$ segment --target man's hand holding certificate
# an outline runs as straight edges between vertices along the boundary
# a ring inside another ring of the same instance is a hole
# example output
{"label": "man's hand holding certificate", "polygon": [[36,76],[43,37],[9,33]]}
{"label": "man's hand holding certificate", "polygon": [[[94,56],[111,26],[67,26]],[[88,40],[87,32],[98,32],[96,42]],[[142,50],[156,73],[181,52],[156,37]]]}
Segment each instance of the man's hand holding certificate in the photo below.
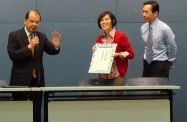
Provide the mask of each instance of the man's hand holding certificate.
{"label": "man's hand holding certificate", "polygon": [[111,70],[112,65],[114,58],[113,56],[115,52],[117,44],[96,44],[95,46],[96,50],[94,52],[92,56],[92,61],[91,59],[90,67],[88,73],[100,73],[109,74]]}

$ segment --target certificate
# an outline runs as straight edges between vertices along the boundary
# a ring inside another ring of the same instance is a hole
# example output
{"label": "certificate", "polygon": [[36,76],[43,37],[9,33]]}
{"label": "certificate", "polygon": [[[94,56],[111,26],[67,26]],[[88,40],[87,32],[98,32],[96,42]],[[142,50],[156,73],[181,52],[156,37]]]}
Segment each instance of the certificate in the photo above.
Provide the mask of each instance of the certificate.
{"label": "certificate", "polygon": [[114,57],[113,59],[113,55],[115,52],[117,44],[96,44],[95,47],[96,47],[96,51],[93,53],[89,69],[88,73],[98,73],[109,74],[111,72],[111,68],[113,63]]}

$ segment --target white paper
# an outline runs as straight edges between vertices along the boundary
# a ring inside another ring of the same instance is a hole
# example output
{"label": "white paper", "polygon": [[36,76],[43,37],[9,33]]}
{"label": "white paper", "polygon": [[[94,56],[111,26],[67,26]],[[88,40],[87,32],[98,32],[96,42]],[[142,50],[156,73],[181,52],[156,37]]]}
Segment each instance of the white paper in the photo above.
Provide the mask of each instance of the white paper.
{"label": "white paper", "polygon": [[94,45],[96,46],[96,51],[93,53],[92,58],[90,65],[90,67],[88,73],[101,73],[108,74],[110,73],[113,61],[114,60],[113,55],[115,52],[117,44],[98,44]]}

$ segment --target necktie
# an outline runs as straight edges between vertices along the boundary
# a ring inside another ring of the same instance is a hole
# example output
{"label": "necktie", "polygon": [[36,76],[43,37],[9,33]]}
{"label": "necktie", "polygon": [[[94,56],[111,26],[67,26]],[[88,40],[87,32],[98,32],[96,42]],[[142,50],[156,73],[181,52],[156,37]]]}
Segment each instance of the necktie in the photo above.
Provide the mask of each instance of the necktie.
{"label": "necktie", "polygon": [[149,31],[146,45],[147,46],[146,51],[146,61],[150,64],[152,62],[153,58],[153,52],[152,45],[153,43],[152,36],[153,38],[152,33],[152,29],[153,28],[149,27]]}
{"label": "necktie", "polygon": [[[35,36],[31,33],[30,35],[29,33],[29,41]],[[34,56],[34,48],[31,48],[32,55]]]}
{"label": "necktie", "polygon": [[[34,67],[32,75],[35,79],[36,77],[36,72]],[[33,37],[33,35],[32,32],[29,36],[29,42]],[[34,48],[31,48],[32,55],[34,56]]]}

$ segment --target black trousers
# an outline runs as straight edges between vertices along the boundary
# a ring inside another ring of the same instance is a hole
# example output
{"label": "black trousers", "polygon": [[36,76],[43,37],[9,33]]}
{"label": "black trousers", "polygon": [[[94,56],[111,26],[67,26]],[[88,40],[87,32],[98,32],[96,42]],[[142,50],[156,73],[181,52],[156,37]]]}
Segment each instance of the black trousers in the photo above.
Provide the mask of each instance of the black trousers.
{"label": "black trousers", "polygon": [[171,65],[169,61],[154,61],[149,64],[148,64],[146,60],[143,61],[143,67],[144,65],[143,70],[143,75],[141,76],[146,77],[162,77],[169,78],[169,73],[170,67]]}
{"label": "black trousers", "polygon": [[[37,91],[37,92],[32,91],[34,92],[30,93],[32,92],[18,92],[12,93],[12,96],[13,100],[17,101],[21,101],[30,100],[33,102],[33,122],[41,122],[41,116],[42,100],[43,100],[42,97],[43,97],[42,92]],[[33,78],[31,82],[30,83],[30,87],[36,86],[34,85],[36,84],[38,80],[34,78]]]}

